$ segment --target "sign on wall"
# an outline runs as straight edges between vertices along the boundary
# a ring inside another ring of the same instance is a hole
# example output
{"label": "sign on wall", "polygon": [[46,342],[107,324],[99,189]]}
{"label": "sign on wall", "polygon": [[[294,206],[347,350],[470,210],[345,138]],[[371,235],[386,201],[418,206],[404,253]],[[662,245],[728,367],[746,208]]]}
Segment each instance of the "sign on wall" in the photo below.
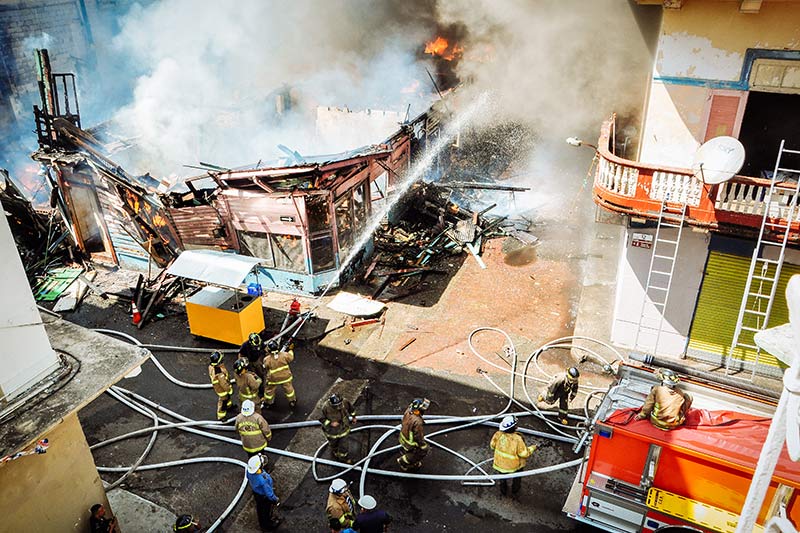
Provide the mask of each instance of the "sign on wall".
{"label": "sign on wall", "polygon": [[636,247],[650,249],[652,246],[653,238],[653,234],[641,233],[635,233],[635,231],[632,235],[631,247]]}

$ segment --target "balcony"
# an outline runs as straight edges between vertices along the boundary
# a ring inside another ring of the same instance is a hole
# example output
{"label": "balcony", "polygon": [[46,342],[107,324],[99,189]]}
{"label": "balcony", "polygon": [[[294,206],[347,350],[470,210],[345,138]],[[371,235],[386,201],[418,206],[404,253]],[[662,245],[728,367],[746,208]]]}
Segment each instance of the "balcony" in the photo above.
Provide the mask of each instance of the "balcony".
{"label": "balcony", "polygon": [[[651,165],[621,158],[612,153],[612,133],[615,129],[615,115],[603,124],[598,144],[598,164],[595,175],[593,194],[596,203],[608,210],[641,218],[657,219],[664,199],[670,204],[687,204],[686,222],[690,225],[726,234],[753,238],[757,237],[767,205],[770,180],[738,175],[723,184],[709,185],[695,178],[691,169]],[[778,183],[769,207],[769,223],[786,225],[796,186],[794,182]],[[800,210],[795,209],[791,222],[789,241],[800,242]]]}

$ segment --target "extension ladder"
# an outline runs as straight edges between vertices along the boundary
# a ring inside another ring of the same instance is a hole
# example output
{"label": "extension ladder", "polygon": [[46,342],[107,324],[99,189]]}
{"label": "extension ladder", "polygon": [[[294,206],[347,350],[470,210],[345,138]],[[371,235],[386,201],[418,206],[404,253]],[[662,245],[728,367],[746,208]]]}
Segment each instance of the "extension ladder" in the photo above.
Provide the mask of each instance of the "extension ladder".
{"label": "extension ladder", "polygon": [[[670,205],[668,195],[661,203],[657,225],[637,329],[634,345],[634,349],[640,349],[641,336],[644,331],[655,332],[655,341],[652,347],[651,353],[656,355],[663,328],[675,266],[682,234],[688,204],[684,203]],[[677,228],[677,235],[674,239],[664,238],[663,232],[665,228]],[[648,301],[655,309],[657,316],[648,316]]]}
{"label": "extension ladder", "polygon": [[[755,333],[767,328],[783,264],[792,221],[795,215],[800,187],[800,170],[781,167],[781,161],[784,154],[800,155],[800,151],[784,149],[785,141],[782,139],[779,149],[768,193],[765,199],[763,216],[758,239],[752,255],[745,287],[741,302],[735,330],[726,364],[726,373],[730,373],[732,361],[735,357],[735,352],[740,349],[755,350],[756,355],[752,366],[751,379],[753,379],[761,350],[756,344],[754,338]],[[793,193],[785,206],[781,201],[785,196],[774,194],[779,181],[779,172],[789,175],[797,180]],[[769,255],[778,259],[767,258],[769,247],[777,250]],[[781,208],[786,209],[785,216],[781,216]],[[744,365],[744,354],[740,360]],[[758,286],[753,288],[756,281]]]}

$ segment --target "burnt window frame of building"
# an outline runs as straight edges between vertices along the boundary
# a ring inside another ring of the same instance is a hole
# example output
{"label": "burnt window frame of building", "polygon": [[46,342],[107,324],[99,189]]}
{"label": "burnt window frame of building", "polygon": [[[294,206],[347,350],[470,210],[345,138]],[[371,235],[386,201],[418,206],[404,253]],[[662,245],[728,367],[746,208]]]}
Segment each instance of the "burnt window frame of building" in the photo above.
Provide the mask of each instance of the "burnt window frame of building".
{"label": "burnt window frame of building", "polygon": [[[336,255],[334,246],[333,225],[334,216],[332,210],[331,196],[329,191],[322,191],[318,193],[309,193],[304,197],[306,216],[308,223],[308,250],[312,274],[316,274],[336,269]],[[325,208],[318,211],[312,207],[319,199],[324,203]],[[320,222],[317,217],[323,214],[327,215],[324,221]],[[323,244],[325,240],[327,245]]]}

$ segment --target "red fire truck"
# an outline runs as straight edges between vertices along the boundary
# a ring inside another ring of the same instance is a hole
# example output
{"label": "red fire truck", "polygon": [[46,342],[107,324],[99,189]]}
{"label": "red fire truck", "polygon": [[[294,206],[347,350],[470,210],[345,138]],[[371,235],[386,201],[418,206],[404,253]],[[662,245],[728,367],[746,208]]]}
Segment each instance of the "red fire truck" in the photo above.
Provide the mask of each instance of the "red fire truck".
{"label": "red fire truck", "polygon": [[[707,532],[734,532],[762,446],[766,437],[776,403],[767,398],[689,378],[683,378],[680,387],[693,396],[694,401],[684,426],[670,431],[658,430],[647,420],[636,421],[634,417],[650,389],[657,381],[651,369],[623,365],[597,410],[589,431],[590,444],[564,507],[564,512],[573,518],[609,532],[652,532],[673,530]],[[800,464],[791,462],[784,447],[758,520],[757,532],[773,516],[784,514],[797,527],[800,523],[800,503],[797,489],[800,485]]]}

